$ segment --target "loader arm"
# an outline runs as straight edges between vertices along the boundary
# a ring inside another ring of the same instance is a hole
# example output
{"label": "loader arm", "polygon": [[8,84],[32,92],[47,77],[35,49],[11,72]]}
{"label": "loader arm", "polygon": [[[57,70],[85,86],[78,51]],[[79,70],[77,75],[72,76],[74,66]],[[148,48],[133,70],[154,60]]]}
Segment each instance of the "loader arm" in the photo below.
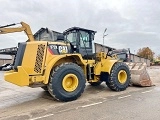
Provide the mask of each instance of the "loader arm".
{"label": "loader arm", "polygon": [[26,34],[28,38],[28,42],[36,41],[34,39],[34,37],[31,30],[29,25],[23,22],[19,23],[23,26],[19,27],[11,28],[5,28],[10,26],[17,25],[15,24],[14,24],[3,26],[0,27],[0,34],[5,34],[9,33],[20,32],[24,31]]}

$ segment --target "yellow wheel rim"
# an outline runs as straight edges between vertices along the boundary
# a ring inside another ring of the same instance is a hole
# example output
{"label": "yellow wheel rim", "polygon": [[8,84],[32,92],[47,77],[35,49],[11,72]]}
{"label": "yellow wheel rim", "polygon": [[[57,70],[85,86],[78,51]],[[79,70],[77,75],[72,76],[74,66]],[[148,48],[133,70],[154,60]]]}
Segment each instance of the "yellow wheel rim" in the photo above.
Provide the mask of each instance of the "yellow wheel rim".
{"label": "yellow wheel rim", "polygon": [[72,74],[69,74],[67,75],[63,78],[62,85],[65,91],[66,90],[68,92],[72,92],[77,88],[78,84],[78,79],[76,75]]}
{"label": "yellow wheel rim", "polygon": [[118,81],[122,84],[124,84],[127,80],[127,75],[126,71],[122,70],[120,70],[118,74]]}

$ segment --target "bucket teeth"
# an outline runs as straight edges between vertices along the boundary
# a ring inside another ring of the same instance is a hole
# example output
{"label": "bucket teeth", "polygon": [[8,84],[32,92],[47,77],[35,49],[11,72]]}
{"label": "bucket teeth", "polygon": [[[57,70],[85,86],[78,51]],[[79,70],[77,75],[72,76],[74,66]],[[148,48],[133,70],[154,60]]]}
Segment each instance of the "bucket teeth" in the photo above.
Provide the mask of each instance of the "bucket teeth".
{"label": "bucket teeth", "polygon": [[126,63],[128,66],[130,70],[131,74],[131,84],[134,85],[145,87],[152,86],[152,82],[146,68],[147,67],[146,63],[138,62],[137,63],[133,63],[129,62],[131,63]]}

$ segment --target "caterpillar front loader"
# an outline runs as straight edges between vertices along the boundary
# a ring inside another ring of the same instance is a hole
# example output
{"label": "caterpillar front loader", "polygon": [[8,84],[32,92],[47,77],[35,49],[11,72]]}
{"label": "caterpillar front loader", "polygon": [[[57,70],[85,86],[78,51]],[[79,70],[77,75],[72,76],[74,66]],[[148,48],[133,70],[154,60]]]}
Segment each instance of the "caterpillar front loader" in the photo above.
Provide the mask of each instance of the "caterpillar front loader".
{"label": "caterpillar front loader", "polygon": [[25,42],[18,43],[18,49],[14,63],[13,69],[5,73],[4,77],[6,81],[10,82],[19,86],[41,87],[49,92],[52,96],[58,100],[63,101],[71,101],[76,99],[80,97],[84,90],[86,81],[92,85],[98,85],[104,81],[108,87],[112,90],[117,91],[121,91],[125,90],[128,86],[131,78],[130,72],[128,66],[124,63],[112,58],[107,55],[109,53],[103,51],[98,53],[94,53],[94,39],[95,31],[81,28],[75,27],[69,29],[64,32],[64,36],[58,36],[56,40],[52,40],[48,41],[43,40],[37,41],[35,40],[30,28],[25,22],[21,22],[21,26],[13,28],[12,25],[0,26],[0,34],[3,34],[24,31],[28,37],[28,40]]}

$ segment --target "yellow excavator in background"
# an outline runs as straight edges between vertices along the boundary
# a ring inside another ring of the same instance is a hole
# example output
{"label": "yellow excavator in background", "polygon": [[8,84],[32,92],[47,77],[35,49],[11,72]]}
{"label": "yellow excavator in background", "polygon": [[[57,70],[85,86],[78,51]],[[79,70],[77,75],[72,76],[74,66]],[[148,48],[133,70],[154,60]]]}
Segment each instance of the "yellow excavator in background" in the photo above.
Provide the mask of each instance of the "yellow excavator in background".
{"label": "yellow excavator in background", "polygon": [[129,68],[127,64],[114,59],[108,55],[108,52],[101,51],[101,52],[94,53],[94,39],[95,31],[77,27],[73,27],[68,29],[60,36],[58,36],[56,40],[45,40],[35,41],[34,37],[28,24],[21,22],[21,26],[15,28],[9,27],[15,25],[15,24],[8,25],[0,27],[0,34],[3,34],[24,31],[28,37],[28,40],[25,42],[18,43],[18,49],[12,70],[9,71],[4,74],[4,79],[9,82],[10,82],[19,86],[41,87],[49,92],[52,96],[58,100],[63,101],[71,101],[76,99],[81,96],[85,88],[85,83],[87,82],[94,86],[100,85],[104,81],[108,87],[112,90],[117,91],[122,91],[126,89],[131,81],[131,73]]}

